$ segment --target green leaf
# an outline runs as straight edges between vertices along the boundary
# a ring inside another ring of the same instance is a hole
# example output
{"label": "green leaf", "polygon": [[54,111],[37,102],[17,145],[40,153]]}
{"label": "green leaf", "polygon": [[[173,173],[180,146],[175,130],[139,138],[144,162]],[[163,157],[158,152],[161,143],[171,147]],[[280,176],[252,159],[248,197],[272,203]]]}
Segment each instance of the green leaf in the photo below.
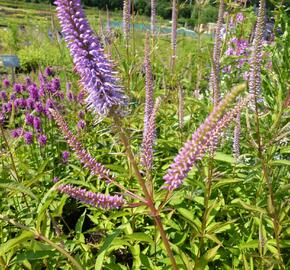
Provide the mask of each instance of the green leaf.
{"label": "green leaf", "polygon": [[192,226],[197,230],[195,231],[200,231],[201,225],[201,223],[199,219],[198,218],[194,218],[193,213],[193,212],[188,210],[184,208],[177,208],[177,210],[181,215],[184,218],[188,221],[189,221]]}
{"label": "green leaf", "polygon": [[225,185],[228,185],[238,183],[244,181],[240,179],[222,179],[220,180],[219,180],[213,184],[212,189],[213,190],[217,189]]}
{"label": "green leaf", "polygon": [[18,192],[29,195],[31,197],[36,200],[38,200],[36,196],[32,193],[30,189],[27,188],[20,183],[16,182],[12,182],[6,183],[1,181],[0,184],[0,188],[6,189]]}
{"label": "green leaf", "polygon": [[240,199],[235,199],[230,203],[235,204],[240,204],[244,209],[257,212],[264,214],[268,213],[266,211],[266,210],[257,206],[251,205],[246,203]]}
{"label": "green leaf", "polygon": [[2,256],[7,252],[18,245],[25,241],[29,239],[33,239],[34,237],[34,233],[29,231],[23,231],[18,237],[8,240],[7,242],[1,245],[0,250],[0,256]]}
{"label": "green leaf", "polygon": [[216,152],[214,158],[215,160],[222,161],[224,162],[233,164],[235,161],[235,159],[230,155],[219,152]]}
{"label": "green leaf", "polygon": [[238,246],[240,247],[238,248],[243,249],[258,248],[259,244],[259,241],[257,240],[252,240],[246,243],[243,243]]}
{"label": "green leaf", "polygon": [[76,239],[79,240],[80,240],[80,236],[81,238],[83,224],[86,216],[86,210],[85,210],[78,220],[76,225],[75,227],[76,235]]}
{"label": "green leaf", "polygon": [[290,161],[288,160],[273,160],[275,161],[270,161],[269,164],[272,165],[283,165],[290,166]]}
{"label": "green leaf", "polygon": [[107,237],[103,245],[99,251],[97,255],[97,257],[95,265],[95,270],[100,270],[102,269],[104,257],[106,252],[109,248],[114,239],[121,233],[121,230],[116,230],[116,231]]}
{"label": "green leaf", "polygon": [[154,242],[148,234],[141,232],[137,232],[135,233],[129,234],[124,237],[125,240],[132,240],[136,241],[147,242],[153,244]]}
{"label": "green leaf", "polygon": [[203,257],[207,263],[208,262],[213,261],[217,254],[217,252],[220,247],[220,245],[217,245],[217,246],[213,248],[208,250]]}

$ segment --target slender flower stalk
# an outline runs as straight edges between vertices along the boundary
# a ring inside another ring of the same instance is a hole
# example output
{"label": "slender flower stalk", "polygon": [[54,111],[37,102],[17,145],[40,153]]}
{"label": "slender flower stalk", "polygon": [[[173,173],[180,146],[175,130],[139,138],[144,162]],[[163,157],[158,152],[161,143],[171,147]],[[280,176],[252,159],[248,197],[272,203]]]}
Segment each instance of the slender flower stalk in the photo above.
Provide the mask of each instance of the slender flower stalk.
{"label": "slender flower stalk", "polygon": [[85,189],[83,189],[76,187],[75,187],[71,185],[63,184],[58,186],[57,185],[57,190],[68,195],[73,198],[82,201],[82,202],[93,206],[98,207],[105,209],[111,209],[115,208],[118,209],[122,207],[125,203],[125,201],[122,196],[114,195],[114,196],[102,194],[103,193],[94,193]]}
{"label": "slender flower stalk", "polygon": [[240,113],[238,113],[235,120],[234,138],[233,141],[233,153],[236,161],[237,161],[240,155],[240,136],[241,128],[240,117]]}
{"label": "slender flower stalk", "polygon": [[69,129],[66,123],[60,114],[56,111],[51,109],[50,111],[57,124],[59,128],[62,132],[66,140],[69,145],[75,152],[83,165],[90,170],[92,174],[98,176],[102,179],[109,183],[113,183],[114,185],[118,187],[131,197],[139,200],[142,202],[147,202],[142,197],[135,194],[130,191],[123,186],[119,184],[111,174],[109,169],[105,168],[106,167],[99,163],[87,152]]}
{"label": "slender flower stalk", "polygon": [[254,35],[253,48],[252,55],[250,61],[251,65],[249,81],[249,92],[257,97],[257,96],[261,95],[261,72],[262,50],[262,44],[265,25],[265,1],[261,0],[260,3],[255,31]]}
{"label": "slender flower stalk", "polygon": [[108,7],[107,8],[107,18],[106,29],[107,33],[110,33],[111,31],[111,26],[110,15]]}
{"label": "slender flower stalk", "polygon": [[110,181],[112,180],[112,177],[109,170],[99,163],[87,152],[86,151],[81,144],[69,129],[66,123],[60,114],[56,111],[51,109],[50,111],[52,115],[63,134],[69,145],[76,153],[81,162],[95,175],[99,176],[102,180],[103,179]]}
{"label": "slender flower stalk", "polygon": [[156,0],[151,0],[151,33],[154,34],[156,30]]}
{"label": "slender flower stalk", "polygon": [[106,115],[118,107],[126,106],[127,100],[122,88],[119,84],[119,79],[116,72],[113,69],[113,63],[104,52],[98,37],[94,35],[93,31],[90,27],[88,22],[82,9],[80,0],[56,0],[55,3],[57,6],[57,15],[60,21],[63,33],[71,53],[75,67],[81,78],[81,84],[88,94],[86,101],[90,109],[92,109],[95,113],[103,116]]}
{"label": "slender flower stalk", "polygon": [[241,84],[233,89],[230,93],[228,93],[220,103],[213,110],[203,123],[193,134],[191,139],[186,142],[175,158],[169,169],[163,179],[165,180],[165,189],[172,190],[177,188],[180,186],[195,162],[203,157],[207,149],[210,145],[214,138],[213,136],[214,130],[218,128],[217,123],[221,118],[224,112],[240,92],[245,89],[245,84]]}
{"label": "slender flower stalk", "polygon": [[128,45],[129,38],[130,32],[130,7],[131,1],[129,0],[123,0],[123,31],[124,37],[127,43],[127,47]]}
{"label": "slender flower stalk", "polygon": [[153,160],[153,148],[156,132],[156,126],[155,121],[157,112],[159,108],[161,102],[161,98],[157,98],[152,112],[150,116],[148,124],[147,131],[144,136],[142,145],[143,147],[141,157],[141,163],[146,169],[148,173],[152,170]]}
{"label": "slender flower stalk", "polygon": [[173,72],[174,68],[175,62],[177,55],[177,19],[178,15],[177,6],[177,0],[173,0],[172,3],[172,22],[171,39],[171,46],[172,50],[171,63],[171,69]]}
{"label": "slender flower stalk", "polygon": [[178,113],[179,123],[179,127],[181,130],[184,126],[184,91],[181,85],[178,85]]}
{"label": "slender flower stalk", "polygon": [[221,48],[222,44],[222,37],[221,33],[223,21],[224,13],[224,0],[220,0],[219,11],[218,18],[215,31],[215,38],[213,54],[211,73],[210,81],[210,85],[212,92],[213,96],[213,100],[214,106],[217,106],[219,102],[220,98],[220,67]]}
{"label": "slender flower stalk", "polygon": [[150,57],[150,48],[149,39],[149,35],[148,33],[146,34],[145,49],[144,65],[145,67],[145,91],[146,95],[145,102],[144,126],[143,138],[144,138],[148,128],[149,120],[151,116],[153,109],[154,105],[153,94],[153,80],[151,64]]}

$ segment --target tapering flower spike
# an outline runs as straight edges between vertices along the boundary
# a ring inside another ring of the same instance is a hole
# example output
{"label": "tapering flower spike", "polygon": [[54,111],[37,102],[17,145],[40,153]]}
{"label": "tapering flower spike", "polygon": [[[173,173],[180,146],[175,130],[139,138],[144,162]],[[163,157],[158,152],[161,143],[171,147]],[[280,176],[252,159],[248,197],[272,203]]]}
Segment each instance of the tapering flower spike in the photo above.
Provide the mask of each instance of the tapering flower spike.
{"label": "tapering flower spike", "polygon": [[233,141],[233,153],[236,161],[237,161],[240,155],[240,136],[241,128],[240,117],[240,113],[238,113],[235,120],[234,138]]}
{"label": "tapering flower spike", "polygon": [[154,34],[156,30],[156,0],[151,0],[151,33]]}
{"label": "tapering flower spike", "polygon": [[114,195],[114,196],[102,194],[103,193],[94,193],[85,189],[80,188],[69,185],[62,184],[62,185],[57,186],[57,190],[68,195],[73,198],[78,200],[84,203],[91,205],[95,207],[99,207],[105,209],[111,209],[115,208],[118,209],[122,207],[124,205],[125,201],[122,196]]}
{"label": "tapering flower spike", "polygon": [[217,129],[220,133],[217,123],[221,118],[224,112],[232,101],[233,101],[240,92],[245,89],[245,85],[243,84],[234,88],[231,92],[227,94],[224,98],[213,110],[203,123],[193,134],[191,139],[187,141],[181,149],[168,170],[166,175],[164,176],[165,184],[165,189],[172,190],[178,188],[182,184],[183,180],[187,177],[188,172],[190,171],[196,160],[201,159],[205,153],[207,149],[211,146],[211,142],[215,141],[215,133]]}
{"label": "tapering flower spike", "polygon": [[123,32],[125,40],[128,42],[130,33],[130,9],[131,1],[129,0],[123,0]]}
{"label": "tapering flower spike", "polygon": [[144,130],[143,135],[145,135],[148,128],[149,120],[153,110],[154,105],[153,96],[153,80],[151,64],[150,57],[150,44],[149,35],[147,32],[146,36],[145,45],[145,55],[144,59],[145,73],[145,91],[146,95],[145,100],[145,104],[144,125]]}
{"label": "tapering flower spike", "polygon": [[156,101],[152,112],[149,119],[147,130],[146,134],[144,136],[142,146],[141,160],[141,164],[145,167],[148,172],[151,171],[153,163],[153,148],[156,132],[156,126],[155,121],[157,112],[159,108],[161,102],[161,98],[159,96]]}
{"label": "tapering flower spike", "polygon": [[177,20],[177,15],[178,17],[177,10],[177,0],[173,0],[172,3],[172,22],[171,39],[172,56],[171,63],[171,67],[172,71],[174,69],[175,61],[175,60],[177,56]]}
{"label": "tapering flower spike", "polygon": [[256,95],[256,96],[261,94],[261,72],[262,50],[262,44],[264,31],[265,21],[265,0],[260,0],[260,4],[258,14],[256,26],[254,36],[253,46],[253,50],[252,55],[250,61],[251,67],[250,71],[249,86],[249,92],[252,94]]}
{"label": "tapering flower spike", "polygon": [[113,69],[113,63],[104,52],[98,37],[92,31],[81,7],[81,0],[56,0],[55,3],[57,6],[57,15],[60,21],[63,33],[71,53],[75,67],[81,78],[81,84],[88,94],[86,101],[90,109],[91,109],[97,114],[102,115],[106,115],[120,106],[126,106],[127,102],[127,99],[122,88],[119,84],[119,79],[116,72]]}
{"label": "tapering flower spike", "polygon": [[220,97],[220,59],[221,55],[222,37],[222,33],[221,33],[223,21],[224,13],[224,0],[220,0],[219,11],[218,18],[215,31],[215,38],[212,63],[210,82],[210,87],[212,91],[213,99],[214,106],[215,106],[219,103]]}
{"label": "tapering flower spike", "polygon": [[81,144],[69,129],[66,123],[60,114],[56,111],[51,109],[50,111],[52,115],[63,134],[66,140],[69,145],[75,152],[80,160],[84,165],[86,167],[90,170],[92,174],[99,176],[100,178],[110,182],[112,181],[112,177],[109,170],[99,163],[85,150]]}

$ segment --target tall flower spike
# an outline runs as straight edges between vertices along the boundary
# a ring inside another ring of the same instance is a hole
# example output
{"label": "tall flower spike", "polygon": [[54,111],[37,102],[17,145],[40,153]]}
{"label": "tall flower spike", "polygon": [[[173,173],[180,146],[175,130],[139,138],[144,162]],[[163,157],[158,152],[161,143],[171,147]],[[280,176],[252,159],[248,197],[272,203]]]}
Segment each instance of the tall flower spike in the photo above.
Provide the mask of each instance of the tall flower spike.
{"label": "tall flower spike", "polygon": [[219,102],[220,96],[220,81],[219,77],[220,69],[220,61],[221,53],[222,37],[221,32],[222,28],[224,13],[224,0],[220,0],[219,11],[218,18],[215,31],[215,40],[214,45],[213,56],[210,81],[210,85],[212,92],[213,96],[213,100],[214,106],[217,106]]}
{"label": "tall flower spike", "polygon": [[69,145],[75,152],[80,160],[84,165],[86,167],[90,170],[92,174],[99,176],[101,178],[106,180],[110,182],[113,180],[109,170],[99,163],[87,152],[69,129],[66,123],[60,114],[56,111],[51,109],[50,111],[52,115],[63,134],[66,140]]}
{"label": "tall flower spike", "polygon": [[260,5],[258,13],[257,21],[254,36],[253,46],[253,50],[252,55],[250,61],[251,65],[249,83],[249,92],[254,95],[257,96],[261,94],[261,72],[262,50],[262,45],[264,29],[265,21],[265,0],[260,0]]}
{"label": "tall flower spike", "polygon": [[68,195],[73,198],[79,200],[84,203],[91,205],[95,207],[99,207],[105,209],[111,209],[115,208],[118,209],[122,207],[124,205],[125,201],[122,196],[114,195],[114,196],[102,194],[103,193],[94,193],[85,189],[78,188],[71,185],[67,185],[63,184],[63,185],[58,185],[57,190]]}
{"label": "tall flower spike", "polygon": [[175,63],[177,47],[177,15],[178,17],[177,10],[177,0],[173,0],[172,3],[172,22],[171,39],[172,54],[171,65],[171,70],[173,71]]}
{"label": "tall flower spike", "polygon": [[151,33],[154,34],[156,30],[156,0],[151,0]]}
{"label": "tall flower spike", "polygon": [[131,1],[129,0],[123,0],[123,31],[124,37],[127,43],[128,43],[130,32],[130,9]]}
{"label": "tall flower spike", "polygon": [[144,130],[143,135],[145,135],[147,131],[149,120],[153,110],[154,105],[153,96],[153,79],[151,66],[150,55],[150,46],[149,42],[150,42],[149,38],[149,34],[147,32],[146,36],[145,45],[145,55],[144,59],[145,73],[145,91],[146,95],[145,100],[145,104],[144,125]]}
{"label": "tall flower spike", "polygon": [[234,138],[233,141],[233,153],[236,161],[237,161],[240,155],[240,134],[241,130],[240,117],[240,113],[238,113],[235,120]]}
{"label": "tall flower spike", "polygon": [[89,108],[99,115],[106,115],[118,107],[127,105],[127,99],[123,90],[119,84],[119,79],[116,72],[113,69],[113,64],[104,53],[103,49],[97,36],[95,36],[89,24],[81,7],[81,0],[56,0],[55,3],[57,6],[57,15],[60,21],[63,33],[71,53],[75,67],[81,78],[81,84],[88,94],[86,101]]}
{"label": "tall flower spike", "polygon": [[233,101],[240,92],[245,89],[245,85],[243,84],[234,88],[231,92],[227,94],[224,98],[213,110],[200,127],[192,134],[192,138],[186,142],[177,155],[174,160],[163,179],[165,180],[165,186],[168,190],[172,190],[177,188],[180,186],[195,162],[203,156],[213,140],[212,133],[216,128],[217,123],[221,118],[224,112],[232,101]]}
{"label": "tall flower spike", "polygon": [[153,163],[153,146],[155,138],[156,130],[155,118],[161,102],[161,98],[159,96],[156,101],[152,112],[149,120],[146,134],[144,136],[142,146],[141,160],[141,164],[145,167],[147,171],[151,171]]}

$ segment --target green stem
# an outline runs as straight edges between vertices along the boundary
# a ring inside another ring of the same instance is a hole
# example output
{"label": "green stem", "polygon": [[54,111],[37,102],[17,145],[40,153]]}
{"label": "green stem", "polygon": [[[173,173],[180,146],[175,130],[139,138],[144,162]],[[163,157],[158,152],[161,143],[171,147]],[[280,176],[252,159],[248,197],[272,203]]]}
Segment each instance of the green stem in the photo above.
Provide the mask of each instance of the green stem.
{"label": "green stem", "polygon": [[270,206],[268,206],[268,212],[270,217],[271,217],[274,227],[275,240],[276,240],[277,247],[279,259],[279,263],[280,267],[284,270],[285,268],[281,254],[279,235],[279,227],[280,227],[276,208],[275,203],[273,189],[271,181],[270,181],[267,168],[263,153],[263,147],[261,139],[260,130],[259,116],[258,109],[257,97],[255,94],[255,116],[257,140],[258,150],[258,155],[261,162],[263,176],[266,181],[268,189],[270,202]]}
{"label": "green stem", "polygon": [[121,122],[119,118],[116,114],[113,114],[112,116],[115,124],[119,132],[119,135],[122,142],[125,147],[128,158],[131,165],[144,194],[145,197],[147,201],[147,205],[151,212],[151,214],[155,221],[160,233],[161,237],[162,240],[167,252],[172,265],[173,270],[178,270],[176,262],[168,239],[165,231],[162,224],[160,215],[154,204],[153,200],[140,173],[139,169],[131,148],[127,137],[121,125]]}
{"label": "green stem", "polygon": [[69,253],[60,246],[53,242],[49,239],[38,232],[20,223],[1,214],[0,215],[0,219],[1,219],[23,230],[31,232],[35,235],[35,239],[38,240],[45,242],[57,250],[69,260],[74,268],[74,269],[79,270],[85,270]]}

